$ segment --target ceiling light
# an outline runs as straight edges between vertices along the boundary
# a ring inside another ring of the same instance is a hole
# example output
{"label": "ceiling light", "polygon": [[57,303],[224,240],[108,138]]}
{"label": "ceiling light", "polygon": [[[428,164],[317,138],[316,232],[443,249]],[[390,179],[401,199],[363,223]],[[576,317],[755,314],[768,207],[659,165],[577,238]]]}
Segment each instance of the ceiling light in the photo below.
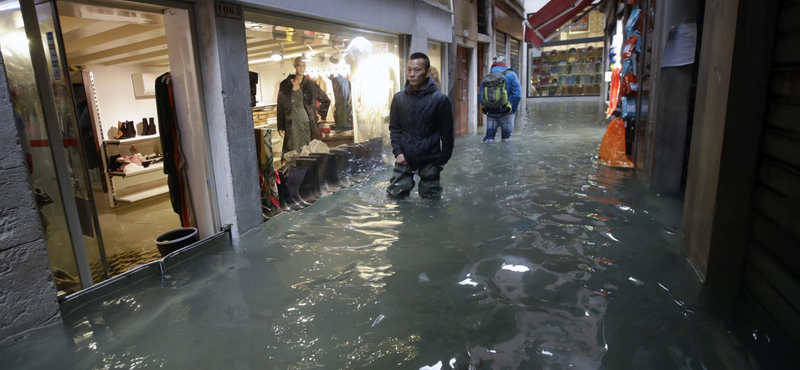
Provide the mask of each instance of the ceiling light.
{"label": "ceiling light", "polygon": [[312,60],[314,55],[314,51],[312,47],[308,44],[306,43],[304,44],[308,47],[309,51],[308,53],[303,53],[302,56],[302,60],[304,61],[308,61]]}
{"label": "ceiling light", "polygon": [[254,25],[250,28],[253,30],[257,30],[263,27],[260,25]]}
{"label": "ceiling light", "polygon": [[284,58],[283,57],[279,51],[275,50],[271,53],[270,58],[271,60],[276,61],[280,61]]}

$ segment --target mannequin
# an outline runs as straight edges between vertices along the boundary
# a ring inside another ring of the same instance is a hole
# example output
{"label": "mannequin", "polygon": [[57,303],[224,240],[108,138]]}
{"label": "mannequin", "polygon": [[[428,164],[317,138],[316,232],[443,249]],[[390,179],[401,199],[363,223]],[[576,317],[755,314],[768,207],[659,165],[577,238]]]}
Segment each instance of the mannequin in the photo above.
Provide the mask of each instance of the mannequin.
{"label": "mannequin", "polygon": [[326,94],[316,83],[305,76],[306,62],[300,57],[294,59],[293,63],[295,74],[290,75],[280,84],[277,102],[277,116],[279,132],[284,135],[283,146],[283,154],[293,150],[297,151],[314,139],[320,139],[318,125],[319,117],[326,117],[330,104],[330,100]]}

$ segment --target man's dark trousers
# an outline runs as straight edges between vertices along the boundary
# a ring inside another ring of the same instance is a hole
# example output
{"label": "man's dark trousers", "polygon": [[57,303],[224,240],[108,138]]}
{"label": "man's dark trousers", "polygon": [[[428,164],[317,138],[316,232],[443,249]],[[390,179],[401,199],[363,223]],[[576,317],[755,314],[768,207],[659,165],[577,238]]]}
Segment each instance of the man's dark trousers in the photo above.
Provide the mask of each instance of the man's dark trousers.
{"label": "man's dark trousers", "polygon": [[428,199],[437,199],[441,197],[443,188],[440,183],[440,173],[444,167],[436,164],[428,164],[424,165],[416,171],[405,165],[396,164],[393,172],[393,176],[390,181],[390,185],[387,190],[388,194],[393,198],[401,199],[408,197],[415,185],[414,177],[414,173],[417,172],[420,178],[420,182],[418,190],[421,197]]}

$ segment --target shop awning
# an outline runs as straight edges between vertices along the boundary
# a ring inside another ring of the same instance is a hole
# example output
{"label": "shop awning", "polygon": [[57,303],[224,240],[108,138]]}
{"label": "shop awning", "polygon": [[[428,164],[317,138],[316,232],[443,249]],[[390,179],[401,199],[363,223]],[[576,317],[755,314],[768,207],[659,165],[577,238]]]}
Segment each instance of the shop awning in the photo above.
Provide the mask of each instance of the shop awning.
{"label": "shop awning", "polygon": [[538,48],[560,27],[567,23],[580,12],[592,4],[593,0],[551,0],[536,13],[532,14],[528,19],[525,31],[525,42],[533,45]]}

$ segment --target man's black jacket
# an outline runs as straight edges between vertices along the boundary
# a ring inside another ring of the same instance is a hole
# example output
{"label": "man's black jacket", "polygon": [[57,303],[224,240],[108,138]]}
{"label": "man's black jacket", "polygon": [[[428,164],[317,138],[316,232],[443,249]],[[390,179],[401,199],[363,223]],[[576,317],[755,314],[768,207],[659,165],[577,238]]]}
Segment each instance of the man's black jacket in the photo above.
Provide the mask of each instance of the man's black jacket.
{"label": "man's black jacket", "polygon": [[430,77],[427,86],[420,90],[413,90],[410,84],[406,82],[405,90],[395,94],[391,105],[390,116],[390,128],[393,153],[396,156],[402,153],[411,168],[419,168],[427,164],[434,164],[445,165],[451,157],[454,145],[454,124],[451,104],[447,96],[439,91]]}

